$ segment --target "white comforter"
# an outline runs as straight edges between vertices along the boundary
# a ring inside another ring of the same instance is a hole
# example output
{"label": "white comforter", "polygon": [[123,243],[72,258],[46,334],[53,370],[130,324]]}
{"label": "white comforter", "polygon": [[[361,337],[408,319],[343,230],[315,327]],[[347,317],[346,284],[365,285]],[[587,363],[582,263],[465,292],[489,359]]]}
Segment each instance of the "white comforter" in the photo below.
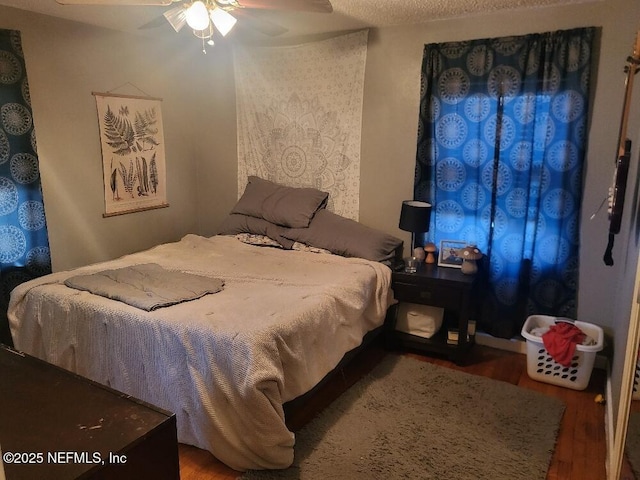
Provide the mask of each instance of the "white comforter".
{"label": "white comforter", "polygon": [[[220,460],[237,470],[285,468],[293,462],[294,435],[285,426],[282,404],[306,392],[334,368],[345,353],[360,344],[365,333],[382,324],[392,298],[390,269],[382,264],[359,259],[246,245],[231,237],[218,236],[209,238],[189,235],[178,242],[160,246],[116,260],[50,275],[20,285],[12,293],[8,316],[16,348],[177,414],[178,441],[209,450]],[[224,279],[223,291],[148,313],[123,303],[66,287],[62,282],[71,275],[152,262],[167,268]]]}

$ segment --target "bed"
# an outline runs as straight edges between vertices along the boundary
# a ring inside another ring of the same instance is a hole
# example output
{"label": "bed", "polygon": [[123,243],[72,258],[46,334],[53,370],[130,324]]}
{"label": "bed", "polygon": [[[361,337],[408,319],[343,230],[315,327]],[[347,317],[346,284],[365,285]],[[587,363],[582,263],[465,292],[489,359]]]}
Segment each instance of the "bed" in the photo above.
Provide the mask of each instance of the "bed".
{"label": "bed", "polygon": [[[345,245],[327,245],[322,238],[335,242],[340,230],[349,237],[349,227],[361,231],[361,225],[323,212],[322,201],[310,215],[306,226],[286,226],[233,211],[219,235],[211,237],[188,235],[180,240],[107,262],[49,275],[21,284],[12,292],[8,315],[15,346],[20,350],[176,413],[179,441],[208,450],[226,464],[237,470],[286,468],[292,463],[295,438],[285,424],[283,404],[308,392],[339,363],[345,354],[359,345],[365,335],[383,324],[388,307],[392,304],[391,269],[382,262],[352,255],[337,254]],[[223,288],[195,299],[147,310],[67,285],[70,280],[107,271],[118,271],[133,266],[155,265],[162,270],[216,280]],[[237,228],[238,218],[245,223],[258,219],[267,222],[271,235],[262,235],[253,228]],[[397,239],[383,235],[385,256],[398,248]],[[370,233],[356,240],[355,250],[370,241]],[[256,238],[273,243],[270,247],[254,245]]]}

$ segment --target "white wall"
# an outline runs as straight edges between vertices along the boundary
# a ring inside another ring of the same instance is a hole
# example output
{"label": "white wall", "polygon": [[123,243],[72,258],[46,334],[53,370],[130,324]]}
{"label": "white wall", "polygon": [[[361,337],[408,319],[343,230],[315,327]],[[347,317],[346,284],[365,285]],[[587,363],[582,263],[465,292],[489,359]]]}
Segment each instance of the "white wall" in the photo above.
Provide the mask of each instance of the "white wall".
{"label": "white wall", "polygon": [[[191,110],[198,92],[191,88],[189,66],[193,60],[188,51],[183,53],[179,39],[174,36],[152,40],[104,29],[96,28],[0,6],[0,28],[21,31],[31,95],[53,268],[57,271],[112,258],[163,242],[177,240],[186,233],[197,229],[196,154],[201,125]],[[166,149],[168,208],[106,218],[102,217],[104,206],[102,169],[96,106],[92,91],[105,92],[113,89],[118,93],[141,95],[140,88],[150,96],[163,98],[162,108]]]}

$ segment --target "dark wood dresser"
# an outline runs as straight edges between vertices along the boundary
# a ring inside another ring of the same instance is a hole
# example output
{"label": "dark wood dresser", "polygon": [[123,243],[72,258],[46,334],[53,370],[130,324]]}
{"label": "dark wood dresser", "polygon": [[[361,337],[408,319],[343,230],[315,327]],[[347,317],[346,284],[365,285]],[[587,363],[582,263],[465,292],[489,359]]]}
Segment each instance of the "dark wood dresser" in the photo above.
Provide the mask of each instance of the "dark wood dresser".
{"label": "dark wood dresser", "polygon": [[0,345],[0,447],[7,480],[38,479],[57,480],[82,478],[101,479],[179,479],[178,447],[175,415],[30,356]]}

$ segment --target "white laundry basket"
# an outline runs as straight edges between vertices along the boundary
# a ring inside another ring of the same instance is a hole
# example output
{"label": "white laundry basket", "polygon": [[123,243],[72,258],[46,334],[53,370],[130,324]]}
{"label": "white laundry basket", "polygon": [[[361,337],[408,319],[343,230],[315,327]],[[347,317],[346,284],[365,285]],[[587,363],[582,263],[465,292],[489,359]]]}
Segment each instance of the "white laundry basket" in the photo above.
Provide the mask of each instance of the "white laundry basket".
{"label": "white laundry basket", "polygon": [[[584,390],[589,382],[597,352],[602,350],[604,343],[604,335],[601,327],[588,323],[550,316],[538,315],[532,315],[526,320],[521,332],[526,341],[527,347],[527,373],[531,379],[577,390]],[[576,350],[569,367],[565,367],[554,360],[544,346],[542,338],[531,333],[535,328],[550,327],[557,321],[569,321],[596,342],[592,345],[576,345]]]}

